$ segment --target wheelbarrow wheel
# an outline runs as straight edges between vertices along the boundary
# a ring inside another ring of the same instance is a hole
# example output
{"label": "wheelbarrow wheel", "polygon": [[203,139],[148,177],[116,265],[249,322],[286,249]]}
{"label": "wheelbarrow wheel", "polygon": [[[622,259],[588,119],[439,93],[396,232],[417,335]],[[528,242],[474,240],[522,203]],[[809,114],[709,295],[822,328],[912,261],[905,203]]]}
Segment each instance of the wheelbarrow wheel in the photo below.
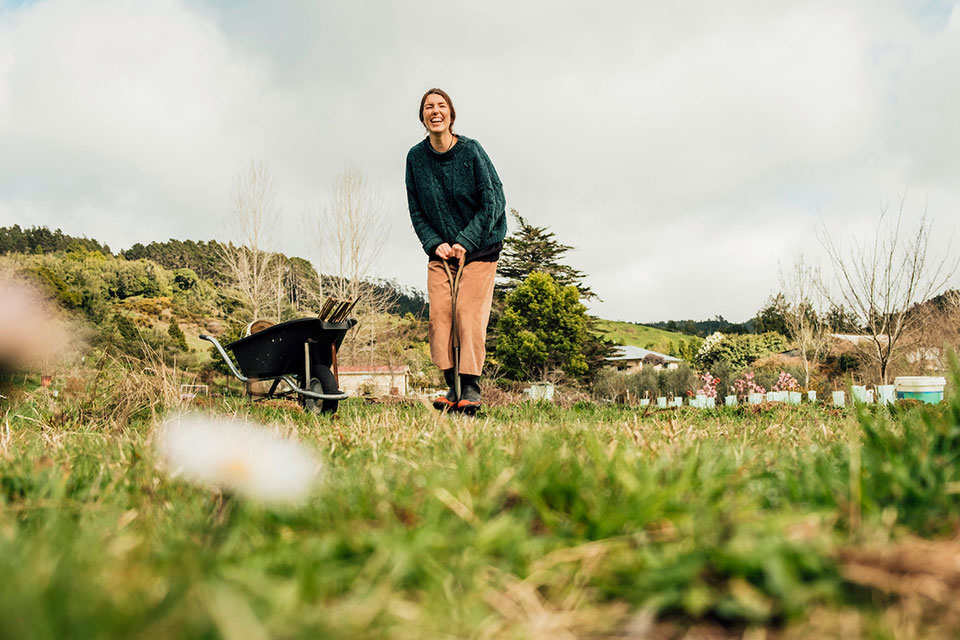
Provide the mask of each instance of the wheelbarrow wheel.
{"label": "wheelbarrow wheel", "polygon": [[[341,393],[338,389],[336,380],[333,373],[329,367],[322,365],[316,365],[312,371],[313,375],[308,390],[316,393],[333,394]],[[321,400],[308,397],[304,397],[304,406],[305,410],[310,412],[333,413],[337,412],[339,400]]]}

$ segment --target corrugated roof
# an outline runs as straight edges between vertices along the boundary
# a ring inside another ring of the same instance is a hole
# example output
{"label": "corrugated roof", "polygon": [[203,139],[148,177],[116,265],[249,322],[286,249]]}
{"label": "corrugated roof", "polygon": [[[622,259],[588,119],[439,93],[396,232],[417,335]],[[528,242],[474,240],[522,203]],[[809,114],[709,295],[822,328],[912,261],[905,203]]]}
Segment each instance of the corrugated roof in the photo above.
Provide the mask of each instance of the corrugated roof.
{"label": "corrugated roof", "polygon": [[642,360],[648,356],[652,355],[662,359],[666,362],[682,362],[682,359],[646,349],[630,345],[625,346],[616,347],[617,355],[606,358],[611,361],[628,360]]}

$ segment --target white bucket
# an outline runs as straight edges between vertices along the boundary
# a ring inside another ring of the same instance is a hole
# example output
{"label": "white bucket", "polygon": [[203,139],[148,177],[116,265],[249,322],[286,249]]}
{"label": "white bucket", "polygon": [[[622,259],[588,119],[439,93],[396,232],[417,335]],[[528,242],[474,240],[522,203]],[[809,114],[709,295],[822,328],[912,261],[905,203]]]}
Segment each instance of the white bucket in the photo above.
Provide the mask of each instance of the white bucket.
{"label": "white bucket", "polygon": [[901,376],[894,379],[897,399],[916,399],[926,403],[934,404],[942,401],[946,382],[945,378],[941,377],[921,376]]}
{"label": "white bucket", "polygon": [[817,398],[817,393],[815,390],[811,390],[807,392],[807,397],[810,402],[816,402]]}
{"label": "white bucket", "polygon": [[737,395],[729,395],[725,397],[725,405],[728,407],[732,407],[737,405]]}
{"label": "white bucket", "polygon": [[657,406],[660,408],[666,408],[667,406],[667,398],[665,397],[658,397],[657,400]]}

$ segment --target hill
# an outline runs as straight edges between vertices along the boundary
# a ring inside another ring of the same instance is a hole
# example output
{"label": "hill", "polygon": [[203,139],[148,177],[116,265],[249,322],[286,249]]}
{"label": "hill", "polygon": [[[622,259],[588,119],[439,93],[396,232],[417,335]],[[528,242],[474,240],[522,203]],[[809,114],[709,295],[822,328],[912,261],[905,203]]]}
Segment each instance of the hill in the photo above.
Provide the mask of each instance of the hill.
{"label": "hill", "polygon": [[681,355],[681,345],[686,345],[688,349],[700,339],[694,336],[629,322],[607,320],[598,320],[596,326],[603,336],[619,345],[632,345],[671,355]]}
{"label": "hill", "polygon": [[712,319],[696,321],[692,320],[674,320],[643,323],[645,326],[673,332],[678,332],[703,338],[717,331],[727,334],[742,334],[754,332],[754,319],[752,318],[742,323],[733,323],[719,315]]}

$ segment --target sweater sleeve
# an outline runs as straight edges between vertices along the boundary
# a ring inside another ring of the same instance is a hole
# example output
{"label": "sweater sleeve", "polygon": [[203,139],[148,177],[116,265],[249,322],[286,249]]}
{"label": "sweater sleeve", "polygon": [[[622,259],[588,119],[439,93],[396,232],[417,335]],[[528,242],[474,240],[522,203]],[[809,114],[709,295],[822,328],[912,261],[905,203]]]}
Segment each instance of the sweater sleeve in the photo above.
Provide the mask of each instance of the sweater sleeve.
{"label": "sweater sleeve", "polygon": [[425,252],[429,255],[444,241],[430,223],[423,210],[417,190],[411,161],[408,155],[406,166],[406,186],[409,212],[413,226]]}
{"label": "sweater sleeve", "polygon": [[505,199],[501,181],[490,159],[480,145],[474,141],[477,151],[474,161],[474,177],[480,197],[480,208],[472,220],[456,237],[455,242],[461,244],[469,253],[483,248],[489,244],[488,240],[496,225],[505,215]]}

